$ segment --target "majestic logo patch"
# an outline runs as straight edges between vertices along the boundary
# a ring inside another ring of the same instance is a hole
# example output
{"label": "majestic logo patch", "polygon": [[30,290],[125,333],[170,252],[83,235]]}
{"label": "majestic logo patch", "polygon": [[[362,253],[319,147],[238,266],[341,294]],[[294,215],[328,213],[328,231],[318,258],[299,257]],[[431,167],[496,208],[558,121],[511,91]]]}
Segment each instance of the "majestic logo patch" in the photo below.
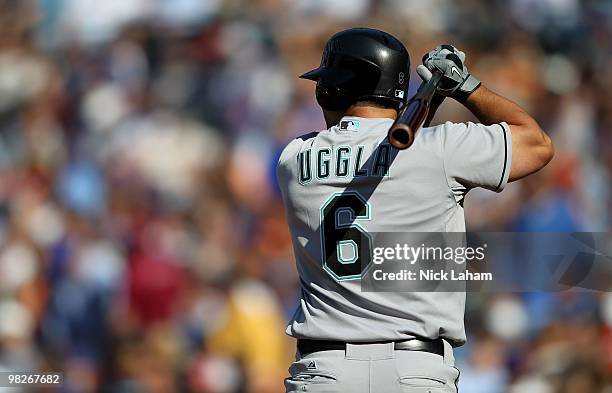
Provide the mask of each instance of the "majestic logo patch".
{"label": "majestic logo patch", "polygon": [[359,120],[344,120],[340,122],[340,130],[356,131],[359,127]]}
{"label": "majestic logo patch", "polygon": [[316,370],[317,368],[316,363],[313,359],[312,361],[310,361],[307,367],[307,369],[312,370]]}
{"label": "majestic logo patch", "polygon": [[402,90],[395,90],[395,96],[396,98],[400,98],[403,99],[404,97],[404,91]]}

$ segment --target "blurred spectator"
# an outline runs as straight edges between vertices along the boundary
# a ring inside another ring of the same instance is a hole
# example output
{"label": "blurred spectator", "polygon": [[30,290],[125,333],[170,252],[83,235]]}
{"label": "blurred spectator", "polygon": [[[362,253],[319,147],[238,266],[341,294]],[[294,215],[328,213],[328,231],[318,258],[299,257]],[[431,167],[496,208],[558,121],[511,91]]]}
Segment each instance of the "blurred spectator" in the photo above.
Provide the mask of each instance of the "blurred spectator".
{"label": "blurred spectator", "polygon": [[[405,41],[416,64],[428,47],[447,41],[467,50],[469,66],[486,84],[523,104],[555,139],[557,154],[553,164],[539,175],[509,186],[502,195],[473,191],[465,204],[471,231],[611,231],[612,109],[611,2],[602,0],[423,1],[237,0],[106,0],[0,1],[0,370],[53,370],[66,372],[62,392],[127,392],[270,393],[283,391],[282,380],[295,349],[292,341],[284,336],[284,324],[294,310],[299,288],[293,262],[292,249],[274,176],[275,163],[283,146],[295,136],[324,127],[312,86],[296,76],[318,63],[323,42],[334,32],[350,25],[365,25],[392,31]],[[497,298],[475,293],[469,295],[466,317],[470,334],[468,344],[457,352],[462,393],[603,393],[612,390],[612,299],[609,294],[532,293]],[[470,121],[470,114],[456,103],[446,102],[433,121]],[[414,74],[410,93],[419,83]]]}

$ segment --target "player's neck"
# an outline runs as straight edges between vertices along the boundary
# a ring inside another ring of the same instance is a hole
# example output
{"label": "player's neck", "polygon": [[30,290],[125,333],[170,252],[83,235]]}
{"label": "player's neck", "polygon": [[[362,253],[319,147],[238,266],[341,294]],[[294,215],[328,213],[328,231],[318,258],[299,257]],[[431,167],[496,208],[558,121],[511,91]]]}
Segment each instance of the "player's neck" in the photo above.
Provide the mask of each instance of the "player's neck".
{"label": "player's neck", "polygon": [[338,124],[342,117],[349,116],[365,118],[387,118],[395,120],[397,116],[397,111],[393,109],[377,107],[376,106],[358,105],[353,105],[344,111],[337,111],[323,110],[325,120],[328,127]]}
{"label": "player's neck", "polygon": [[387,118],[395,120],[397,117],[397,111],[393,109],[370,106],[353,105],[347,109],[344,115],[349,116],[365,118]]}

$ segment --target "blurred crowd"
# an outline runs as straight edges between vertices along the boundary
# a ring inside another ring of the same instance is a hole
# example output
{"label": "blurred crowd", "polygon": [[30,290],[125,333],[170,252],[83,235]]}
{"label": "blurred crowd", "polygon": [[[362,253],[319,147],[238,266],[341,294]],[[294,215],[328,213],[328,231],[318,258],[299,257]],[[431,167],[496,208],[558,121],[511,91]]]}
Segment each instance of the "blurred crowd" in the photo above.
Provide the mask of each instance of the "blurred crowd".
{"label": "blurred crowd", "polygon": [[[314,84],[296,76],[318,64],[324,42],[335,30],[361,25],[385,29],[405,41],[415,65],[430,48],[447,41],[467,52],[467,65],[486,85],[518,102],[539,121],[556,143],[556,158],[543,172],[509,186],[501,195],[473,190],[465,203],[470,231],[610,231],[612,221],[610,176],[612,165],[612,2],[605,0],[463,0],[0,0],[0,370],[64,371],[65,385],[47,391],[129,393],[280,393],[295,346],[284,334],[284,325],[294,311],[299,293],[290,240],[274,176],[277,157],[286,143],[298,135],[325,127],[314,97]],[[612,297],[608,292],[510,293],[504,297],[470,293],[466,313],[468,344],[457,351],[461,393],[612,393]],[[439,109],[434,122],[472,120],[470,113],[449,101]],[[419,84],[417,75],[411,75],[411,94]]]}

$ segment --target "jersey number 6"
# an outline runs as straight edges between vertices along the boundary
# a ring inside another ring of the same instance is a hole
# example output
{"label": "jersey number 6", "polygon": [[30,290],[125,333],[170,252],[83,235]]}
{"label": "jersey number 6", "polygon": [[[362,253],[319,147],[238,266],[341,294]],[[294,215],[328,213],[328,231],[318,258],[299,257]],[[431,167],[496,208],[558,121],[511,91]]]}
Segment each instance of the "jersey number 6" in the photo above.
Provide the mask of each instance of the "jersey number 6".
{"label": "jersey number 6", "polygon": [[351,280],[361,278],[362,266],[367,266],[371,257],[371,240],[369,234],[359,225],[354,221],[370,219],[370,206],[362,196],[355,192],[334,193],[321,209],[321,245],[323,261],[323,268],[337,280]]}

